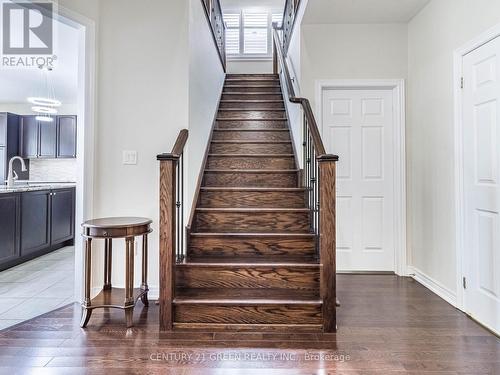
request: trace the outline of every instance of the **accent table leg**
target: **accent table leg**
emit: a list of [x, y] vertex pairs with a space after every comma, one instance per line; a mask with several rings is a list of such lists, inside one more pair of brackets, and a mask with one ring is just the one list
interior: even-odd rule
[[105, 238], [105, 254], [104, 275], [104, 290], [110, 290], [112, 287], [111, 283], [112, 263], [112, 240], [111, 238], [107, 238], [106, 240]]
[[134, 237], [126, 237], [126, 267], [125, 274], [126, 272], [125, 289], [125, 302], [124, 300], [126, 323], [128, 328], [132, 327], [132, 322], [134, 302], [133, 290], [134, 274]]
[[85, 238], [85, 247], [84, 262], [85, 266], [84, 277], [84, 300], [82, 304], [83, 311], [82, 312], [82, 316], [80, 324], [81, 328], [85, 328], [90, 318], [92, 313], [92, 309], [90, 309], [91, 303], [90, 295], [91, 283], [91, 260], [92, 242], [92, 238]]
[[148, 266], [148, 237], [146, 233], [144, 236], [143, 234], [142, 249], [142, 278], [141, 289], [146, 292], [141, 296], [141, 300], [142, 302], [145, 306], [149, 306], [149, 302], [148, 300], [147, 293], [149, 289], [147, 284]]

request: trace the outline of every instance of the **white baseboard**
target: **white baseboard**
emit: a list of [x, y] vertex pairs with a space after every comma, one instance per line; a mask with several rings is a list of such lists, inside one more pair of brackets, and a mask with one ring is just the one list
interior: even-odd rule
[[441, 298], [450, 304], [454, 307], [457, 307], [457, 297], [456, 293], [452, 291], [440, 283], [417, 268], [408, 265], [407, 269], [409, 274], [413, 279], [421, 284], [425, 287], [433, 292]]

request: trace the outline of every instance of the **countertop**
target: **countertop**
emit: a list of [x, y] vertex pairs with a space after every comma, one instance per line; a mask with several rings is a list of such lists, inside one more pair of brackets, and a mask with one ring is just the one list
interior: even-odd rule
[[12, 187], [8, 187], [5, 185], [0, 185], [0, 194], [5, 193], [27, 192], [29, 191], [52, 190], [68, 188], [75, 187], [77, 183], [71, 182], [39, 182], [31, 181], [33, 182], [17, 183]]

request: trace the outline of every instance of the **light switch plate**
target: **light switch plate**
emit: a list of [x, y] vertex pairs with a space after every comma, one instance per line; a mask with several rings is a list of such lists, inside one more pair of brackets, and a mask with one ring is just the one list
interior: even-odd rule
[[137, 165], [137, 151], [129, 150], [124, 150], [123, 153], [123, 164], [126, 165]]

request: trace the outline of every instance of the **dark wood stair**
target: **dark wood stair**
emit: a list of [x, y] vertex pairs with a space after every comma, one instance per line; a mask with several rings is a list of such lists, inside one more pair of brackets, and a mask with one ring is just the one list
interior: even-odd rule
[[298, 165], [293, 147], [278, 75], [235, 75], [228, 73], [206, 159], [196, 206], [189, 226], [187, 252], [184, 261], [176, 265], [173, 307], [174, 327], [194, 329], [277, 329], [322, 330], [322, 302], [320, 298], [320, 268], [316, 248], [316, 237], [311, 231], [311, 212], [307, 205], [306, 189], [300, 186]]

